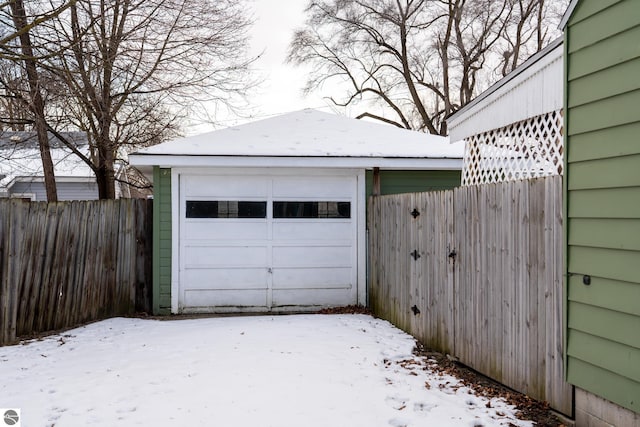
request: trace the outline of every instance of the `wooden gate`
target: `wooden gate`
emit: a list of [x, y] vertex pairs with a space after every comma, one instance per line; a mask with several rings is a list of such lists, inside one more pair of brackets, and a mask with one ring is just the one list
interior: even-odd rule
[[375, 312], [416, 337], [427, 347], [453, 354], [455, 332], [452, 328], [455, 313], [453, 275], [454, 258], [448, 256], [453, 250], [453, 201], [452, 192], [442, 192], [402, 194], [371, 198], [369, 208], [370, 305]]
[[456, 356], [464, 364], [510, 387], [538, 399], [548, 401], [553, 408], [569, 416], [572, 410], [572, 388], [564, 381], [562, 317], [562, 177], [460, 188], [451, 191], [372, 197], [369, 202], [370, 304], [375, 313], [413, 335], [427, 347]]

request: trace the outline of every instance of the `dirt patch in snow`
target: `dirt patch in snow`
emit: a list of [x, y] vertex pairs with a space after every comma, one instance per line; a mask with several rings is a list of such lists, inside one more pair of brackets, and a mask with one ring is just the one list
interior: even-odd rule
[[362, 314], [369, 315], [373, 316], [373, 313], [367, 308], [360, 305], [349, 305], [351, 306], [328, 308], [326, 308], [319, 311], [319, 314]]
[[566, 427], [551, 411], [547, 402], [539, 401], [502, 385], [472, 369], [440, 353], [425, 349], [422, 345], [418, 345], [414, 351], [416, 356], [436, 362], [428, 365], [430, 369], [459, 378], [462, 385], [472, 388], [478, 396], [490, 398], [502, 398], [509, 403], [517, 407], [519, 411], [517, 415], [519, 419], [534, 421], [538, 426], [561, 427]]

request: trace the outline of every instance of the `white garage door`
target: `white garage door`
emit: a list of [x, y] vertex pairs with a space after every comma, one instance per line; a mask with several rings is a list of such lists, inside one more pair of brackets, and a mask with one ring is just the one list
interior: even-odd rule
[[356, 223], [357, 179], [355, 175], [339, 176], [241, 175], [197, 175], [181, 174], [180, 179], [180, 263], [178, 304], [180, 311], [209, 311], [213, 312], [240, 311], [293, 310], [352, 304], [357, 302], [357, 232]]

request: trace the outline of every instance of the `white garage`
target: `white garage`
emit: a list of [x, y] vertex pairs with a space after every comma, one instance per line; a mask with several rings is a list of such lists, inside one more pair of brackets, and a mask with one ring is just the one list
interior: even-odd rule
[[357, 303], [357, 221], [352, 212], [357, 210], [357, 173], [352, 171], [315, 171], [293, 172], [284, 170], [266, 171], [261, 170], [243, 171], [232, 169], [222, 172], [206, 174], [184, 173], [180, 175], [180, 271], [178, 295], [178, 306], [194, 309], [216, 307], [217, 311], [230, 310], [265, 311], [273, 308], [310, 307], [317, 305], [348, 305]]
[[462, 144], [451, 145], [443, 138], [309, 110], [298, 112], [154, 146], [131, 155], [129, 160], [154, 181], [154, 311], [159, 313], [216, 312], [311, 311], [326, 307], [366, 304], [366, 202], [367, 180], [374, 170], [423, 170], [460, 171], [462, 164]]

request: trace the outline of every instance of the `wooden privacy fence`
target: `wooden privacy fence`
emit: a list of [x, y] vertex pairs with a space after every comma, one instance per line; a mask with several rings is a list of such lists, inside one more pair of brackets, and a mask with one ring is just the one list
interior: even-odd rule
[[78, 325], [88, 321], [150, 309], [151, 267], [152, 201], [134, 199], [60, 202], [55, 203], [0, 200], [0, 345], [13, 343], [19, 337]]
[[516, 390], [538, 399], [548, 401], [553, 408], [570, 416], [572, 411], [572, 388], [564, 380], [563, 361], [562, 300], [562, 177], [460, 188], [450, 191], [371, 197], [369, 203], [370, 305], [375, 313], [415, 336], [427, 347], [454, 355], [464, 364]]

